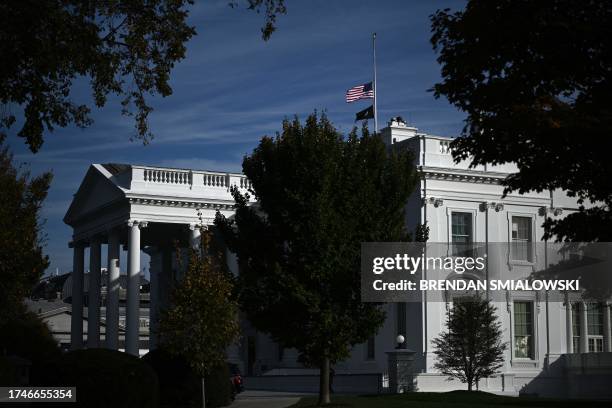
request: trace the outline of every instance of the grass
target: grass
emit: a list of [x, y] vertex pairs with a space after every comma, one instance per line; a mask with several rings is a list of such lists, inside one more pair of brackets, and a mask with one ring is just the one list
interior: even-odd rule
[[[610, 407], [610, 402], [577, 400], [565, 400], [531, 397], [515, 397], [501, 396], [483, 392], [454, 391], [445, 393], [439, 393], [421, 392], [396, 395], [348, 396], [332, 396], [332, 404], [325, 407], [364, 408], [464, 408], [477, 407], [475, 408], [496, 407], [512, 408], [527, 407], [558, 408]], [[305, 397], [289, 408], [303, 408], [316, 407], [317, 397]]]

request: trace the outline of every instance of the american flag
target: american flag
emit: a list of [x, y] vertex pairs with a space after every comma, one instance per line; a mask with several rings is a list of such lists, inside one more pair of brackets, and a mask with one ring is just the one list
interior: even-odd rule
[[348, 103], [353, 102], [360, 99], [367, 99], [374, 98], [374, 93], [372, 85], [372, 81], [368, 83], [350, 88], [346, 93], [346, 102]]

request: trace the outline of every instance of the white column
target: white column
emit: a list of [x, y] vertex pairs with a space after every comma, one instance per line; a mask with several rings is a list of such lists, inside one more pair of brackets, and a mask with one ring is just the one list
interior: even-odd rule
[[201, 233], [200, 226], [195, 224], [190, 224], [189, 227], [190, 231], [189, 236], [189, 243], [190, 247], [197, 250], [200, 246]]
[[71, 349], [75, 350], [83, 348], [83, 291], [84, 269], [84, 244], [76, 242], [78, 243], [74, 243], [73, 252], [72, 290], [71, 335]]
[[160, 303], [160, 278], [161, 260], [161, 256], [158, 248], [150, 248], [149, 254], [151, 258], [149, 272], [150, 270], [150, 286], [149, 331], [149, 349], [152, 350], [156, 349], [158, 345], [158, 335]]
[[140, 287], [140, 227], [147, 225], [136, 221], [130, 221], [128, 224], [129, 229], [128, 240], [128, 259], [127, 282], [127, 301], [126, 322], [125, 351], [130, 354], [138, 356], [139, 352], [139, 323]]
[[565, 305], [566, 319], [566, 353], [573, 353], [573, 336], [572, 315], [572, 305], [570, 301], [569, 296], [566, 295]]
[[608, 352], [612, 352], [612, 336], [611, 319], [610, 304], [606, 303], [603, 304], [604, 310], [604, 341], [605, 347], [604, 351]]
[[100, 284], [101, 262], [101, 246], [100, 239], [96, 237], [93, 237], [90, 243], [90, 267], [88, 287], [88, 293], [89, 297], [88, 304], [88, 323], [87, 348], [99, 348], [100, 320]]
[[587, 303], [581, 301], [580, 305], [581, 321], [581, 330], [580, 353], [588, 353], [588, 333], [587, 310]]
[[119, 299], [120, 259], [120, 239], [118, 230], [110, 230], [108, 237], [108, 266], [107, 275], [108, 279], [107, 284], [106, 311], [106, 327], [105, 332], [106, 344], [106, 348], [117, 351], [118, 347], [119, 304]]

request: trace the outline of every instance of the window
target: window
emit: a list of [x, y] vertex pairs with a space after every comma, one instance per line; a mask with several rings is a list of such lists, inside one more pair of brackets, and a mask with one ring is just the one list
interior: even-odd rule
[[403, 303], [397, 303], [397, 310], [396, 308], [397, 314], [396, 313], [397, 318], [397, 326], [396, 324], [397, 331], [396, 335], [402, 335], [406, 338], [406, 303], [401, 302]]
[[532, 217], [517, 216], [513, 216], [511, 220], [512, 226], [511, 232], [512, 244], [512, 260], [516, 260], [529, 262], [533, 262], [532, 247]]
[[453, 255], [457, 256], [466, 255], [465, 252], [470, 250], [469, 246], [473, 242], [472, 219], [472, 213], [466, 212], [452, 212], [451, 219], [451, 242], [453, 245]]
[[461, 244], [472, 244], [472, 214], [464, 212], [452, 212], [452, 243]]
[[580, 347], [581, 335], [581, 318], [580, 303], [572, 303], [571, 306], [572, 330], [572, 353], [581, 353]]
[[369, 360], [374, 360], [375, 358], [375, 336], [373, 336], [368, 339], [366, 346], [366, 359]]
[[525, 358], [534, 359], [533, 318], [533, 304], [530, 302], [514, 302], [514, 356], [517, 358]]
[[587, 329], [588, 352], [603, 352], [603, 311], [602, 305], [598, 303], [586, 303], [587, 313]]

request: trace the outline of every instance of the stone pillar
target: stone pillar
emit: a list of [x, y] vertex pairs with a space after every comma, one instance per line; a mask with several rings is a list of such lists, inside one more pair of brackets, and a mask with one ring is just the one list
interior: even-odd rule
[[99, 348], [100, 324], [100, 284], [101, 262], [101, 245], [99, 237], [93, 237], [90, 243], [90, 267], [88, 287], [89, 300], [88, 301], [88, 323], [87, 348]]
[[197, 250], [200, 246], [201, 232], [200, 226], [195, 224], [190, 224], [189, 227], [190, 232], [189, 233], [189, 243], [190, 247]]
[[581, 329], [580, 352], [582, 353], [588, 353], [588, 333], [587, 310], [587, 303], [581, 301], [580, 305], [581, 321]]
[[151, 258], [150, 266], [149, 270], [150, 274], [150, 304], [149, 345], [149, 349], [153, 350], [157, 348], [159, 340], [158, 337], [160, 302], [160, 274], [162, 265], [161, 264], [161, 256], [159, 250], [154, 247], [148, 247], [147, 250]]
[[130, 354], [138, 356], [139, 352], [139, 327], [140, 323], [139, 316], [140, 294], [140, 228], [146, 226], [146, 223], [142, 223], [137, 221], [130, 221], [128, 224], [129, 229], [128, 240], [128, 259], [127, 282], [127, 301], [126, 322], [125, 351]]
[[71, 332], [71, 350], [81, 349], [83, 346], [83, 292], [84, 270], [84, 244], [76, 242], [73, 246], [73, 260], [72, 283], [72, 297]]
[[565, 302], [565, 310], [566, 332], [566, 353], [573, 353], [573, 337], [572, 314], [572, 305], [570, 301], [569, 297], [566, 293]]
[[401, 393], [413, 391], [415, 390], [414, 377], [412, 366], [414, 359], [415, 351], [408, 349], [396, 349], [391, 351], [387, 351], [388, 361], [389, 385], [389, 391], [392, 393]]
[[604, 318], [604, 352], [612, 352], [612, 333], [611, 320], [610, 304], [606, 303], [603, 304], [604, 310], [603, 314]]
[[120, 242], [119, 231], [115, 230], [110, 230], [108, 238], [108, 266], [107, 275], [108, 279], [107, 284], [106, 313], [106, 328], [105, 330], [106, 348], [114, 350], [118, 349], [119, 304], [119, 299], [120, 285], [119, 281], [120, 277]]

